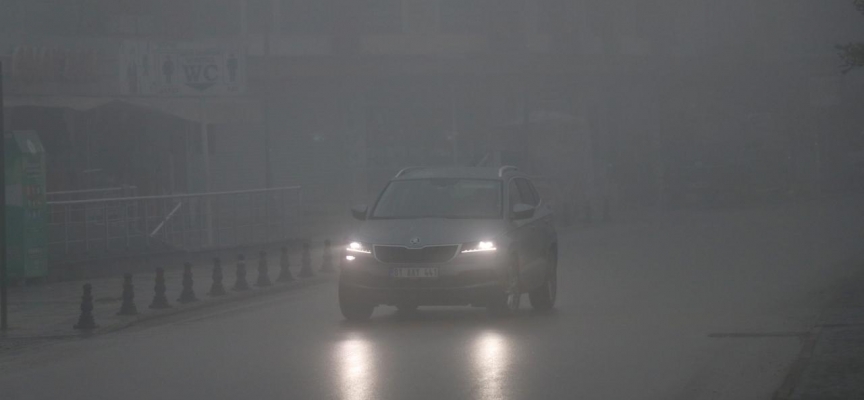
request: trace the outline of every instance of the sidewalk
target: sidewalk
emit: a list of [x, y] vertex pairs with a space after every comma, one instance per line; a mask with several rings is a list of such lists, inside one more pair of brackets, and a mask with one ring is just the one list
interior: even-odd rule
[[780, 390], [775, 397], [776, 400], [803, 400], [864, 399], [864, 272], [855, 278], [844, 283], [837, 298], [823, 313], [812, 333], [810, 343], [806, 343], [799, 358], [800, 369], [792, 372], [787, 380], [787, 387]]
[[152, 311], [149, 307], [154, 297], [155, 269], [158, 265], [147, 266], [147, 272], [133, 275], [135, 302], [139, 314], [134, 316], [116, 316], [120, 308], [124, 271], [141, 269], [141, 263], [118, 266], [116, 276], [101, 278], [51, 283], [37, 286], [13, 287], [9, 289], [9, 331], [0, 335], [0, 352], [34, 341], [80, 336], [86, 334], [73, 328], [79, 318], [83, 283], [92, 284], [93, 314], [98, 327], [93, 333], [108, 332], [124, 328], [138, 322], [197, 308], [228, 302], [328, 281], [334, 278], [338, 269], [340, 245], [333, 245], [333, 256], [334, 272], [327, 274], [320, 271], [322, 264], [322, 248], [313, 246], [310, 250], [312, 267], [315, 277], [300, 279], [301, 255], [298, 249], [289, 253], [290, 269], [294, 281], [281, 283], [276, 281], [280, 272], [280, 249], [268, 249], [267, 263], [269, 277], [273, 284], [269, 287], [257, 287], [259, 254], [245, 254], [245, 263], [250, 291], [240, 292], [232, 290], [236, 277], [237, 256], [222, 256], [223, 285], [228, 294], [216, 297], [207, 295], [212, 284], [213, 260], [204, 255], [192, 255], [186, 260], [192, 263], [193, 287], [198, 301], [182, 305], [176, 302], [182, 290], [183, 261], [179, 261], [163, 266], [165, 273], [166, 296], [172, 308]]

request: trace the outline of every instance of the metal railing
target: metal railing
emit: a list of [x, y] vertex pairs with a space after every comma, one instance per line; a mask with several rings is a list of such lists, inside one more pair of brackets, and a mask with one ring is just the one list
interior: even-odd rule
[[113, 198], [49, 202], [48, 241], [49, 260], [53, 263], [145, 254], [211, 250], [281, 242], [299, 238], [301, 234], [302, 212], [302, 191], [299, 186], [268, 189], [179, 195]]
[[71, 201], [82, 200], [117, 198], [137, 197], [137, 186], [132, 186], [124, 185], [119, 187], [88, 189], [81, 190], [49, 192], [46, 193], [46, 201], [51, 202]]

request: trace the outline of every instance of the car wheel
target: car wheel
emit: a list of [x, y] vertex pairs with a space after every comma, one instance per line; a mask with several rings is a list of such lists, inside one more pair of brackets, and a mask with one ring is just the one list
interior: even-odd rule
[[368, 320], [371, 316], [375, 307], [374, 305], [368, 302], [363, 299], [350, 289], [340, 285], [338, 293], [340, 310], [345, 319], [352, 321], [361, 321]]
[[550, 251], [549, 260], [549, 264], [543, 285], [529, 292], [529, 298], [532, 308], [538, 311], [547, 311], [553, 308], [557, 297], [557, 253], [554, 249]]
[[510, 261], [506, 269], [501, 292], [495, 296], [488, 308], [492, 314], [502, 316], [511, 314], [518, 310], [520, 306], [522, 296], [520, 283], [518, 258], [515, 254], [510, 257]]

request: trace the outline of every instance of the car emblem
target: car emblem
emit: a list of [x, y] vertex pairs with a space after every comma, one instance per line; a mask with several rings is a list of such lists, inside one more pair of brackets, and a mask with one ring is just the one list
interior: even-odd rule
[[419, 237], [415, 237], [410, 239], [410, 244], [416, 246], [420, 244], [421, 242], [420, 238]]

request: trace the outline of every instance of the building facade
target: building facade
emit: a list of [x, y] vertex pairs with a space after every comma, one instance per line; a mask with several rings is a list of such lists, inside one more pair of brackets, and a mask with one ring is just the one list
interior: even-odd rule
[[[849, 174], [840, 157], [819, 155], [862, 147], [862, 80], [860, 73], [840, 74], [833, 44], [864, 38], [864, 20], [847, 1], [735, 1], [467, 0], [37, 0], [0, 0], [0, 56], [4, 60], [8, 129], [37, 129], [45, 140], [51, 167], [50, 191], [120, 183], [136, 185], [146, 194], [249, 189], [267, 186], [302, 185], [311, 214], [329, 215], [370, 198], [393, 173], [405, 165], [512, 163], [551, 180], [568, 212], [586, 219], [615, 203], [615, 214], [686, 203], [700, 185], [713, 186], [714, 194], [748, 190], [729, 178], [761, 171], [755, 186], [803, 191], [826, 170]], [[237, 91], [206, 95], [149, 92], [129, 77], [158, 76], [160, 84], [189, 72], [155, 49], [179, 47], [220, 50], [221, 77], [241, 73], [244, 81]], [[132, 57], [129, 48], [148, 48]]]

